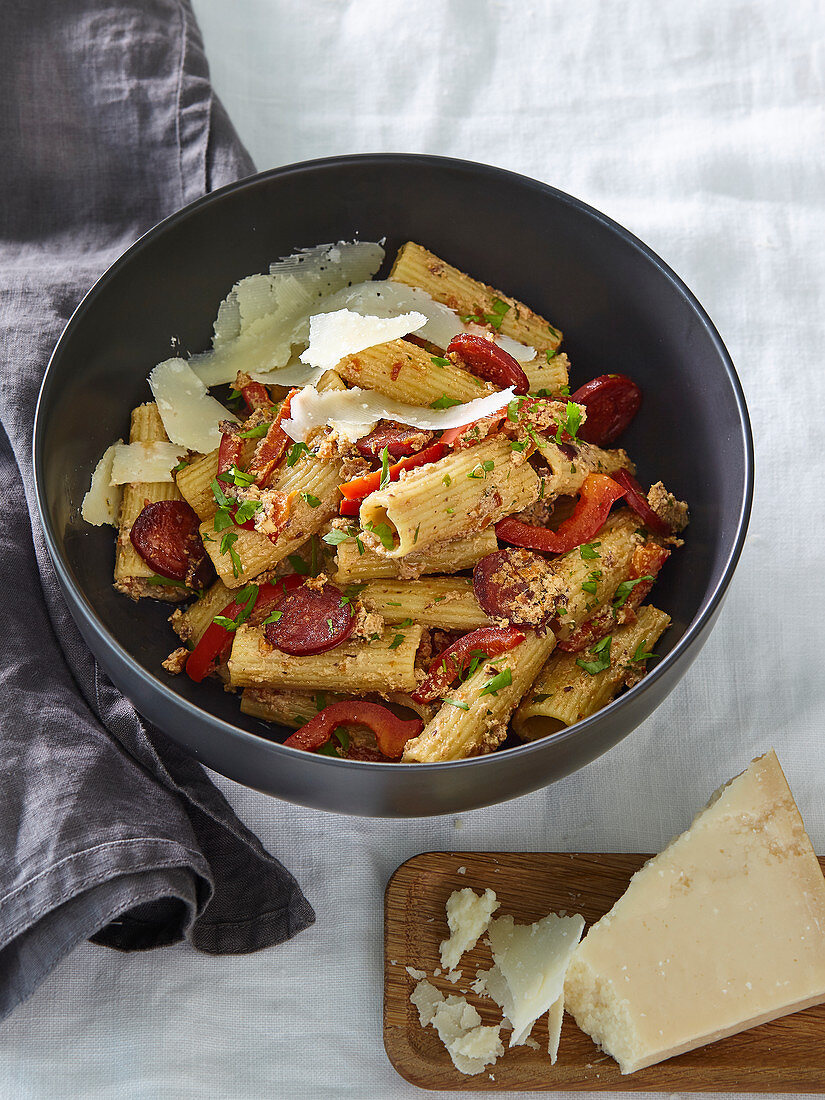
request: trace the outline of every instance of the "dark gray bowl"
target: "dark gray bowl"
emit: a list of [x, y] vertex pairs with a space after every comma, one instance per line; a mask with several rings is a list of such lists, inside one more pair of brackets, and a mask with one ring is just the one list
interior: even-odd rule
[[[664, 699], [691, 664], [710, 632], [742, 547], [752, 502], [752, 439], [743, 395], [728, 353], [698, 301], [666, 265], [627, 231], [583, 203], [540, 183], [495, 168], [439, 158], [403, 155], [367, 155], [315, 161], [257, 175], [193, 203], [146, 234], [107, 271], [79, 306], [57, 345], [44, 380], [35, 421], [34, 459], [40, 519], [67, 602], [89, 646], [113, 680], [144, 715], [205, 764], [244, 784], [295, 802], [334, 811], [387, 817], [441, 814], [495, 803], [543, 786], [583, 766], [624, 738]], [[79, 520], [79, 507], [95, 463], [106, 446], [128, 430], [129, 409], [150, 396], [145, 379], [152, 365], [168, 356], [173, 335], [191, 352], [206, 348], [218, 304], [233, 282], [295, 248], [354, 236], [374, 240], [386, 236], [388, 256], [405, 239], [415, 239], [461, 268], [523, 299], [564, 329], [575, 385], [606, 371], [627, 372], [644, 390], [644, 406], [624, 442], [637, 462], [643, 482], [658, 478], [690, 504], [692, 520], [685, 549], [667, 565], [655, 599], [674, 619], [659, 648], [666, 655], [640, 684], [593, 717], [549, 739], [457, 763], [421, 766], [345, 762], [284, 748], [270, 726], [239, 714], [237, 700], [215, 684], [194, 685], [185, 677], [170, 678], [159, 665], [173, 646], [164, 605], [132, 602], [112, 591], [112, 529], [93, 529]]]

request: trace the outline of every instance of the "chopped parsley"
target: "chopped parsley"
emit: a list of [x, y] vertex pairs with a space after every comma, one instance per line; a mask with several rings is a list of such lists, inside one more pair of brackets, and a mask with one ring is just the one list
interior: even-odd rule
[[180, 587], [185, 588], [188, 586], [183, 582], [155, 574], [145, 579], [149, 584], [172, 587]]
[[498, 691], [512, 683], [512, 674], [510, 668], [506, 668], [491, 679], [487, 683], [481, 690], [480, 695], [490, 694], [497, 695]]
[[173, 475], [179, 473], [189, 465], [188, 461], [185, 459], [183, 459], [173, 468], [171, 472]]
[[642, 581], [650, 580], [654, 580], [653, 575], [645, 575], [636, 579], [622, 581], [618, 586], [616, 590], [613, 602], [613, 608], [621, 608], [627, 600], [633, 588]]
[[385, 446], [380, 452], [381, 462], [381, 471], [380, 484], [379, 488], [383, 490], [390, 483], [389, 456], [388, 447]]
[[312, 508], [316, 508], [320, 506], [321, 502], [319, 498], [308, 492], [302, 492], [298, 495]]
[[260, 501], [251, 499], [243, 502], [237, 509], [234, 516], [234, 521], [236, 525], [241, 525], [249, 521], [263, 506]]
[[275, 610], [262, 621], [262, 625], [266, 625], [272, 623], [277, 623], [281, 619], [283, 612]]
[[649, 659], [655, 659], [659, 656], [654, 653], [645, 650], [646, 639], [643, 639], [639, 644], [630, 660], [632, 662], [644, 662]]
[[303, 442], [297, 442], [289, 449], [286, 460], [286, 466], [291, 467], [295, 465], [303, 454], [310, 454], [309, 447]]
[[464, 711], [469, 711], [469, 706], [467, 703], [449, 699], [444, 699], [442, 700], [444, 704], [447, 704]]
[[[340, 758], [342, 752], [346, 752], [349, 746], [349, 735], [346, 729], [342, 727], [337, 727], [331, 735], [329, 740], [322, 746], [316, 750], [318, 754]], [[340, 747], [341, 752], [337, 751]]]
[[445, 473], [443, 477], [443, 482], [446, 487], [450, 487], [452, 483], [452, 479], [449, 473]]
[[566, 406], [566, 412], [563, 420], [557, 420], [557, 431], [555, 437], [555, 443], [560, 444], [563, 442], [561, 433], [566, 432], [570, 438], [570, 442], [578, 442], [577, 437], [577, 432], [582, 422], [582, 413], [580, 407], [575, 403], [568, 400]]
[[587, 661], [580, 658], [576, 660], [577, 665], [590, 675], [594, 676], [603, 671], [609, 669], [611, 664], [610, 653], [612, 639], [612, 635], [607, 635], [595, 644], [589, 651], [597, 659], [593, 661]]
[[344, 542], [354, 539], [360, 556], [364, 554], [364, 546], [361, 540], [358, 527], [350, 526], [346, 532], [335, 528], [322, 537], [324, 542], [328, 545], [332, 546], [336, 546]]
[[389, 524], [384, 522], [376, 524], [370, 522], [366, 525], [367, 529], [377, 536], [386, 550], [393, 550], [395, 543], [393, 531]]
[[416, 544], [418, 540], [421, 523], [419, 522], [414, 533], [414, 536], [413, 543]]
[[227, 497], [217, 479], [212, 479], [211, 486], [214, 498], [219, 507], [227, 509], [231, 508], [234, 504], [233, 500]]
[[548, 328], [552, 336], [557, 340], [561, 341], [561, 336], [560, 332], [556, 329], [552, 325], [548, 324]]
[[229, 469], [218, 475], [217, 480], [228, 484], [233, 483], [236, 487], [247, 488], [256, 482], [256, 475], [242, 470], [234, 463]]
[[450, 360], [446, 358], [438, 356], [431, 356], [432, 363], [438, 366], [442, 366], [442, 367], [451, 365]]
[[546, 359], [549, 364], [553, 358], [558, 355], [557, 349], [547, 349], [545, 355], [546, 353]]
[[297, 554], [288, 555], [287, 559], [296, 574], [314, 577], [318, 576], [322, 568], [321, 546], [317, 536], [313, 535], [309, 541], [310, 551], [310, 559], [308, 563], [304, 558]]
[[445, 409], [462, 404], [460, 400], [453, 399], [444, 393], [437, 400], [432, 402], [429, 406], [433, 409]]
[[396, 633], [392, 641], [389, 645], [389, 649], [395, 649], [399, 647], [405, 640], [405, 635], [400, 633]]
[[485, 478], [487, 473], [491, 472], [495, 466], [494, 460], [490, 459], [477, 464], [466, 476], [470, 479], [476, 479]]
[[604, 573], [600, 570], [593, 570], [588, 575], [587, 580], [581, 584], [582, 590], [592, 595], [596, 595], [597, 591], [597, 583], [602, 577]]
[[598, 559], [602, 556], [599, 553], [597, 548], [602, 544], [599, 540], [591, 543], [584, 543], [580, 545], [580, 555], [583, 560], [591, 560]]
[[220, 547], [220, 552], [222, 555], [229, 554], [232, 565], [234, 577], [238, 577], [244, 569], [239, 555], [235, 547], [238, 537], [237, 532], [232, 531], [224, 534], [221, 540]]
[[245, 439], [257, 439], [266, 435], [271, 424], [263, 422], [246, 431], [238, 433], [240, 438]]

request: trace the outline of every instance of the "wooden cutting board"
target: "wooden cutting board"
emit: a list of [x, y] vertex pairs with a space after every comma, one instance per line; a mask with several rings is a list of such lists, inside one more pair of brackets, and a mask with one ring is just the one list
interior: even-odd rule
[[446, 994], [461, 993], [477, 1008], [485, 1025], [500, 1022], [500, 1011], [491, 1000], [466, 991], [477, 970], [491, 966], [489, 946], [479, 943], [459, 964], [464, 976], [454, 985], [432, 974], [439, 965], [439, 945], [447, 934], [444, 904], [452, 891], [464, 887], [494, 889], [501, 904], [499, 914], [512, 914], [518, 922], [532, 922], [552, 911], [580, 912], [589, 926], [610, 909], [648, 856], [633, 854], [427, 852], [402, 863], [388, 883], [385, 898], [384, 1044], [392, 1065], [407, 1081], [426, 1089], [461, 1090], [554, 1090], [692, 1092], [825, 1092], [825, 1005], [815, 1006], [626, 1076], [565, 1013], [558, 1060], [553, 1067], [547, 1054], [546, 1016], [536, 1023], [532, 1035], [541, 1048], [516, 1047], [479, 1075], [465, 1076], [456, 1070], [432, 1027], [422, 1028], [409, 996], [417, 981], [406, 972], [406, 966], [427, 972], [428, 979]]

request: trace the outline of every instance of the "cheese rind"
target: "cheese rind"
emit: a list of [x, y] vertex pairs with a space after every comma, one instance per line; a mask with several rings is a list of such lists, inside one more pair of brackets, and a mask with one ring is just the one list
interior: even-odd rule
[[771, 750], [717, 792], [687, 830], [633, 876], [625, 894], [588, 933], [576, 952], [565, 984], [565, 1005], [581, 1028], [619, 1062], [622, 1073], [628, 1073], [825, 1000], [825, 881], [801, 818], [775, 754]]

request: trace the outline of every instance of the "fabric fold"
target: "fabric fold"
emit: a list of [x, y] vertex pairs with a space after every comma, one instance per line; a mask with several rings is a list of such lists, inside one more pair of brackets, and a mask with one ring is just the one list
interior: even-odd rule
[[0, 547], [0, 635], [3, 639], [0, 711], [0, 1018], [26, 997], [67, 952], [86, 938], [124, 951], [147, 949], [187, 938], [197, 950], [214, 953], [243, 953], [281, 942], [311, 924], [315, 916], [294, 878], [239, 820], [203, 769], [141, 718], [95, 663], [67, 610], [34, 515], [31, 433], [36, 398], [49, 355], [73, 309], [103, 270], [139, 235], [183, 204], [254, 169], [211, 88], [201, 38], [188, 4], [171, 0], [33, 0], [11, 0], [0, 44], [0, 190], [5, 198], [0, 211], [0, 426], [0, 482], [4, 487]]

